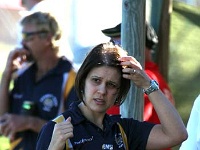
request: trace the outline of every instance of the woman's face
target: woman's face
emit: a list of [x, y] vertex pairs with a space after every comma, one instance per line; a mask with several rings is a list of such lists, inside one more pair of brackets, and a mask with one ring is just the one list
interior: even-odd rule
[[97, 67], [91, 70], [89, 74], [88, 74], [85, 82], [84, 97], [84, 101], [88, 109], [95, 112], [104, 113], [108, 110], [107, 109], [111, 107], [114, 103], [117, 97], [119, 92], [120, 83], [121, 79], [120, 81], [121, 76], [119, 72], [116, 68], [105, 66], [101, 66], [103, 67]]

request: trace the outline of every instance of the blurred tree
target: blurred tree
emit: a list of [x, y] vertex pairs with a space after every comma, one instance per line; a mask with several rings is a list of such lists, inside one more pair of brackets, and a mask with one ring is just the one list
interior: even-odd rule
[[169, 52], [169, 38], [170, 30], [169, 32], [170, 26], [170, 18], [172, 10], [172, 0], [147, 0], [149, 4], [150, 5], [145, 8], [150, 10], [147, 15], [149, 17], [148, 19], [150, 23], [154, 28], [158, 35], [159, 41], [159, 43], [155, 51], [156, 51], [154, 58], [158, 65], [161, 73], [167, 82], [168, 80], [168, 70]]
[[[122, 47], [128, 51], [129, 55], [130, 55], [134, 56], [144, 67], [144, 50], [145, 42], [144, 44], [145, 34], [144, 30], [145, 28], [145, 0], [139, 0], [141, 1], [135, 0], [123, 0], [122, 9], [122, 32], [121, 37], [122, 43]], [[143, 116], [143, 107], [144, 103], [143, 98], [143, 94], [142, 89], [138, 88], [132, 84], [126, 100], [120, 108], [120, 111], [122, 115], [122, 117], [132, 117], [139, 120], [142, 120]]]

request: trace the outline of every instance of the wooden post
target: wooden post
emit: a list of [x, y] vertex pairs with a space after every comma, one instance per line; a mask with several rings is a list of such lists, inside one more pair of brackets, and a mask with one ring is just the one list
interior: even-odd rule
[[168, 77], [169, 55], [169, 42], [170, 24], [170, 16], [172, 9], [172, 0], [164, 0], [163, 2], [161, 16], [159, 30], [159, 36], [158, 34], [159, 40], [157, 56], [157, 60], [161, 74], [162, 74], [166, 81], [168, 81]]
[[[144, 68], [144, 58], [145, 38], [145, 0], [123, 0], [122, 7], [122, 26], [121, 33], [122, 47], [128, 51], [129, 55], [131, 55], [135, 57], [142, 65]], [[142, 89], [138, 88], [134, 85], [132, 84], [129, 92], [127, 97], [125, 101], [120, 108], [120, 111], [122, 115], [122, 117], [131, 117], [140, 120], [144, 119], [143, 118], [143, 114], [144, 98], [143, 94]]]
[[150, 14], [147, 15], [150, 16], [150, 23], [154, 28], [156, 32], [158, 35], [159, 41], [158, 45], [155, 50], [156, 50], [155, 57], [155, 62], [158, 64], [160, 72], [166, 81], [168, 81], [168, 73], [169, 49], [169, 38], [170, 20], [170, 16], [172, 9], [172, 0], [147, 0], [150, 5]]

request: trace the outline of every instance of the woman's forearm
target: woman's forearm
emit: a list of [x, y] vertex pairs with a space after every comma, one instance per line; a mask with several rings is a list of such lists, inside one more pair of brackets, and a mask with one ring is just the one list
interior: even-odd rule
[[185, 126], [179, 114], [175, 108], [170, 102], [164, 95], [160, 90], [153, 92], [148, 96], [154, 107], [156, 111], [162, 126], [163, 133], [175, 140], [185, 140], [187, 137], [187, 132], [185, 128]]

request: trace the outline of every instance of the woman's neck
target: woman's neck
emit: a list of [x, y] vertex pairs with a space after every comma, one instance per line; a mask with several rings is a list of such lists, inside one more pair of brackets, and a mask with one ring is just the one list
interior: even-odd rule
[[93, 123], [103, 130], [103, 121], [105, 114], [102, 113], [94, 112], [89, 109], [88, 108], [82, 101], [79, 105], [79, 107], [82, 113], [85, 117], [86, 118], [91, 122]]

